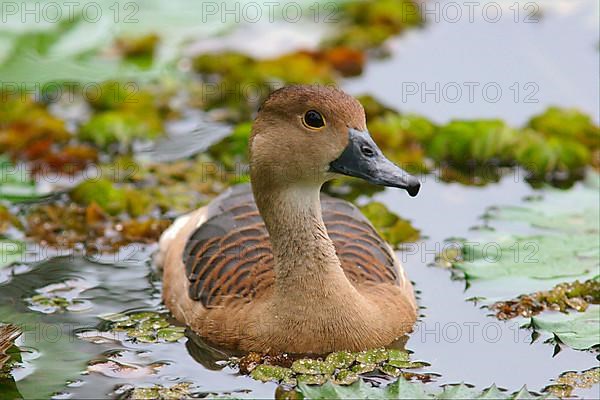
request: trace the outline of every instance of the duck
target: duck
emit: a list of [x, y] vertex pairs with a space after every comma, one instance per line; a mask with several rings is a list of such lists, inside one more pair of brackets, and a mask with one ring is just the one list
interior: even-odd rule
[[210, 343], [244, 352], [309, 354], [324, 354], [336, 351], [357, 351], [389, 345], [411, 331], [417, 316], [417, 306], [413, 287], [390, 245], [384, 241], [364, 215], [352, 203], [320, 193], [322, 186], [331, 179], [342, 176], [361, 178], [373, 184], [404, 189], [413, 198], [420, 191], [420, 181], [386, 158], [368, 133], [364, 108], [355, 98], [336, 88], [316, 85], [294, 85], [281, 88], [271, 93], [260, 107], [253, 123], [248, 143], [250, 184], [236, 185], [221, 194], [205, 206], [176, 219], [160, 238], [157, 261], [163, 272], [163, 301], [174, 317]]

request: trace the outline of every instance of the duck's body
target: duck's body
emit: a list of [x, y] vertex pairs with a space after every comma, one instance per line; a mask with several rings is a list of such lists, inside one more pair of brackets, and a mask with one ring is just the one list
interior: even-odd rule
[[[291, 154], [305, 138], [300, 135], [288, 137], [286, 141], [273, 141], [267, 128], [274, 123], [269, 117], [286, 98], [281, 94], [266, 102], [255, 123], [251, 144], [251, 185], [242, 185], [222, 194], [207, 206], [179, 219], [161, 238], [159, 258], [164, 267], [163, 299], [175, 317], [185, 323], [202, 336], [218, 344], [247, 351], [307, 353], [324, 353], [337, 350], [357, 350], [386, 345], [412, 329], [416, 316], [416, 307], [412, 285], [405, 275], [392, 250], [379, 236], [365, 217], [350, 203], [319, 194], [322, 183], [333, 176], [327, 165], [337, 162], [347, 167], [347, 156], [348, 138], [330, 137], [319, 144], [323, 160], [297, 157]], [[325, 104], [330, 119], [345, 117], [349, 127], [364, 130], [364, 113], [350, 97], [333, 89], [319, 89], [342, 103], [335, 110], [332, 104]], [[304, 97], [315, 94], [311, 88], [301, 87], [285, 94], [300, 103], [309, 101]], [[317, 107], [313, 104], [298, 104], [302, 109]]]

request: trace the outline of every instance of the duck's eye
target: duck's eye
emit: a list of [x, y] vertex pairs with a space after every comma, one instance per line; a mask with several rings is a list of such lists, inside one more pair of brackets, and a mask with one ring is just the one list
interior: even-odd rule
[[325, 126], [325, 121], [322, 115], [318, 111], [312, 110], [308, 110], [305, 114], [303, 118], [303, 123], [307, 128], [312, 129], [319, 129]]

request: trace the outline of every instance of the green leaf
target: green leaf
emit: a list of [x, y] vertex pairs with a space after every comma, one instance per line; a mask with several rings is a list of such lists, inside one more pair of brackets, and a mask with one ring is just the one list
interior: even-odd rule
[[0, 268], [7, 266], [19, 261], [23, 260], [23, 256], [26, 247], [25, 243], [16, 240], [0, 239]]
[[0, 155], [0, 200], [6, 200], [12, 202], [35, 200], [39, 199], [47, 195], [46, 193], [41, 193], [38, 188], [28, 169], [22, 166], [14, 166], [4, 155]]
[[384, 239], [394, 247], [401, 243], [419, 240], [420, 232], [412, 226], [410, 222], [401, 218], [388, 210], [384, 204], [379, 202], [371, 202], [359, 209], [371, 222]]
[[587, 310], [581, 313], [557, 314], [544, 314], [531, 318], [530, 323], [534, 329], [548, 332], [555, 335], [565, 344], [575, 349], [584, 350], [600, 344], [600, 331], [598, 328], [600, 325], [600, 306], [596, 305], [590, 305]]
[[495, 385], [482, 392], [474, 388], [469, 387], [463, 384], [446, 386], [441, 389], [434, 389], [430, 386], [418, 381], [409, 381], [400, 376], [398, 380], [384, 387], [374, 387], [361, 380], [351, 385], [341, 386], [328, 382], [321, 386], [311, 386], [300, 383], [298, 389], [306, 399], [413, 399], [417, 400], [428, 399], [444, 399], [448, 400], [459, 399], [508, 399], [539, 398], [539, 396], [529, 392], [524, 386], [519, 392], [512, 394], [504, 393], [498, 390]]

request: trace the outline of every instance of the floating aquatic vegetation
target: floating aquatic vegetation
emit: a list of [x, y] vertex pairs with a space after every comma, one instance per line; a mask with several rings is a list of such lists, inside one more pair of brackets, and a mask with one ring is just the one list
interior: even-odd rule
[[379, 192], [383, 191], [385, 187], [371, 184], [361, 179], [346, 177], [341, 177], [339, 178], [325, 183], [324, 187], [324, 191], [335, 197], [342, 198], [348, 201], [354, 202], [355, 201], [362, 196], [370, 197]]
[[27, 299], [26, 300], [31, 310], [41, 312], [45, 314], [49, 314], [58, 312], [73, 311], [82, 311], [89, 310], [92, 306], [90, 302], [79, 298], [80, 294], [91, 287], [85, 280], [77, 278], [67, 280], [63, 282], [51, 284], [36, 290], [37, 294]]
[[[489, 221], [511, 221], [515, 224], [525, 224], [537, 229], [536, 234], [524, 235], [514, 235], [493, 231], [470, 240], [462, 248], [462, 261], [453, 264], [453, 267], [463, 272], [467, 280], [510, 278], [522, 277], [533, 280], [556, 278], [579, 278], [588, 275], [598, 268], [600, 253], [597, 245], [600, 238], [600, 212], [598, 191], [594, 186], [588, 185], [578, 190], [563, 192], [556, 190], [547, 190], [541, 200], [531, 200], [518, 207], [499, 207], [489, 210], [486, 216]], [[573, 204], [578, 204], [576, 211], [567, 206]]]
[[[168, 387], [160, 385], [154, 385], [150, 387], [136, 387], [128, 389], [124, 392], [124, 398], [134, 400], [175, 400], [195, 397], [191, 391], [191, 384], [186, 382], [181, 382]], [[119, 390], [123, 392], [123, 389]]]
[[324, 41], [323, 47], [346, 46], [354, 49], [367, 50], [379, 47], [389, 38], [398, 34], [406, 28], [422, 25], [421, 15], [417, 3], [410, 0], [386, 0], [374, 2], [358, 0], [340, 3], [340, 16], [336, 16], [338, 25], [337, 33]]
[[21, 227], [19, 219], [10, 212], [4, 205], [0, 204], [0, 235], [5, 233], [9, 229], [12, 227]]
[[[529, 327], [553, 333], [561, 342], [576, 349], [585, 349], [598, 344], [598, 318], [600, 293], [597, 273], [600, 262], [600, 252], [598, 246], [600, 239], [600, 197], [597, 187], [597, 175], [591, 174], [590, 180], [579, 188], [566, 192], [549, 188], [539, 196], [528, 199], [519, 206], [491, 208], [485, 215], [488, 224], [504, 224], [502, 230], [490, 228], [478, 231], [478, 236], [469, 238], [450, 248], [449, 252], [438, 256], [439, 263], [450, 265], [454, 271], [459, 271], [472, 287], [476, 285], [484, 287], [483, 294], [493, 290], [492, 298], [514, 297], [515, 290], [533, 294], [519, 296], [516, 300], [497, 301], [489, 306], [501, 320], [519, 316], [532, 317]], [[556, 310], [569, 313], [565, 315], [558, 314], [540, 313], [545, 310]], [[516, 234], [504, 233], [512, 230], [521, 231], [525, 228], [527, 233]], [[568, 279], [574, 283], [561, 283]], [[574, 210], [572, 204], [578, 204]]]
[[96, 114], [86, 123], [81, 127], [78, 134], [80, 139], [85, 141], [89, 141], [102, 148], [107, 148], [111, 145], [115, 144], [122, 148], [129, 150], [132, 143], [136, 140], [150, 140], [155, 139], [163, 133], [162, 123], [159, 117], [150, 113], [136, 114], [128, 110], [118, 111], [106, 111]]
[[563, 175], [567, 177], [580, 178], [583, 174], [583, 168], [592, 163], [592, 156], [589, 148], [582, 143], [570, 138], [565, 138], [553, 136], [548, 137], [536, 131], [528, 130], [523, 130], [519, 137], [519, 141], [515, 146], [515, 161], [531, 174], [530, 180], [547, 180], [551, 182]]
[[72, 175], [84, 169], [90, 164], [97, 161], [98, 157], [97, 151], [91, 147], [79, 144], [70, 144], [71, 135], [68, 131], [64, 121], [50, 114], [45, 106], [32, 100], [24, 95], [0, 101], [0, 144], [0, 153], [5, 153], [14, 161], [28, 162], [32, 165], [28, 170], [34, 175], [56, 172]]
[[170, 224], [170, 220], [153, 218], [129, 219], [120, 220], [105, 213], [96, 203], [92, 203], [85, 207], [72, 203], [43, 204], [29, 209], [26, 216], [25, 232], [28, 238], [37, 242], [43, 246], [47, 245], [59, 249], [72, 249], [82, 243], [86, 255], [93, 256], [97, 254], [114, 253], [120, 248], [132, 243], [156, 243], [161, 234]]
[[458, 168], [474, 164], [480, 164], [492, 162], [496, 162], [500, 165], [505, 165], [513, 162], [512, 149], [516, 142], [518, 134], [516, 130], [510, 128], [503, 122], [499, 120], [475, 120], [471, 121], [453, 121], [441, 127], [433, 137], [427, 149], [428, 155], [438, 162], [448, 162], [453, 166]]
[[126, 211], [127, 205], [127, 198], [125, 190], [117, 187], [110, 181], [103, 178], [92, 180], [86, 180], [81, 183], [71, 191], [70, 196], [75, 202], [84, 205], [88, 205], [95, 203], [104, 211], [112, 215], [115, 215]]
[[[46, 195], [40, 191], [29, 171], [21, 166], [17, 167], [13, 163], [9, 161], [2, 155], [0, 155], [0, 200], [5, 200], [9, 202], [19, 202], [33, 200], [37, 200], [42, 198]], [[7, 213], [9, 211], [5, 209]]]
[[0, 238], [0, 268], [10, 265], [16, 262], [22, 261], [26, 246], [22, 241], [6, 239]]
[[378, 117], [369, 120], [368, 125], [369, 131], [384, 153], [392, 160], [408, 171], [414, 173], [425, 172], [429, 169], [425, 157], [425, 151], [424, 146], [434, 134], [436, 128], [430, 121], [423, 117], [411, 114], [401, 115], [397, 113], [388, 112]]
[[[253, 378], [264, 382], [271, 381], [293, 386], [301, 384], [314, 385], [321, 385], [329, 380], [340, 385], [348, 385], [360, 379], [360, 374], [367, 374], [378, 369], [387, 376], [396, 377], [403, 375], [407, 377], [413, 377], [417, 376], [404, 370], [409, 369], [419, 369], [430, 365], [423, 362], [413, 362], [409, 360], [409, 354], [403, 350], [379, 348], [355, 353], [344, 351], [332, 353], [323, 358], [298, 358], [286, 354], [276, 355], [261, 355], [257, 353], [250, 353], [240, 358], [231, 358], [229, 363], [239, 368], [240, 373], [248, 374]], [[427, 374], [422, 374], [423, 380], [430, 380], [431, 376]]]
[[210, 147], [209, 152], [213, 159], [223, 164], [223, 166], [229, 170], [235, 170], [236, 166], [248, 164], [248, 143], [251, 131], [252, 123], [246, 122], [237, 125], [234, 129], [231, 135], [230, 135], [218, 143]]
[[519, 296], [517, 299], [497, 302], [490, 306], [489, 308], [496, 313], [497, 319], [511, 319], [519, 316], [524, 317], [530, 317], [536, 315], [545, 310], [551, 310], [565, 312], [572, 310], [581, 312], [586, 310], [590, 304], [600, 304], [600, 277], [581, 282], [577, 280], [570, 283], [560, 283], [550, 290], [546, 291], [539, 291], [532, 294]]
[[377, 202], [371, 202], [360, 208], [361, 212], [368, 218], [377, 230], [388, 243], [395, 247], [404, 242], [412, 242], [418, 240], [420, 236], [419, 230], [413, 227], [410, 222], [399, 217], [395, 214], [389, 211], [383, 203]]
[[[409, 381], [400, 376], [396, 381], [384, 387], [375, 387], [361, 380], [349, 385], [338, 385], [331, 382], [327, 382], [321, 386], [314, 386], [300, 383], [297, 390], [306, 398], [315, 399], [356, 399], [360, 398], [377, 399], [499, 399], [527, 399], [541, 397], [533, 393], [529, 392], [525, 386], [517, 392], [510, 394], [499, 390], [495, 385], [485, 390], [481, 391], [465, 384], [455, 385], [447, 385], [440, 389], [433, 389], [419, 381], [415, 382]], [[543, 398], [548, 396], [540, 396]]]
[[577, 350], [586, 350], [596, 346], [600, 345], [600, 333], [597, 328], [600, 324], [600, 306], [596, 305], [591, 305], [584, 311], [579, 313], [559, 314], [552, 314], [546, 313], [532, 317], [527, 325], [536, 331], [544, 331], [554, 335], [559, 341]]
[[411, 172], [428, 172], [435, 164], [443, 181], [482, 185], [500, 180], [504, 168], [519, 166], [529, 173], [528, 180], [533, 184], [546, 181], [559, 186], [583, 178], [585, 167], [591, 165], [597, 168], [600, 162], [600, 128], [593, 123], [590, 117], [575, 110], [568, 110], [552, 107], [542, 114], [533, 117], [524, 129], [510, 127], [500, 120], [455, 120], [445, 125], [437, 126], [422, 116], [399, 113], [369, 96], [362, 96], [370, 132], [383, 151], [394, 161]]
[[556, 379], [554, 384], [547, 386], [544, 391], [560, 398], [569, 398], [573, 397], [573, 391], [577, 388], [589, 389], [594, 385], [600, 383], [600, 367], [596, 367], [580, 372], [566, 372], [562, 374]]
[[231, 52], [201, 54], [193, 60], [194, 69], [201, 73], [210, 84], [203, 89], [202, 97], [205, 109], [223, 108], [228, 111], [228, 119], [234, 121], [247, 121], [271, 91], [286, 84], [333, 84], [336, 79], [336, 74], [331, 65], [307, 52], [300, 52], [288, 54], [272, 59], [258, 60], [244, 54]]
[[556, 107], [550, 107], [541, 114], [535, 116], [530, 119], [527, 126], [532, 129], [543, 134], [547, 137], [555, 137], [567, 139], [573, 139], [587, 147], [595, 149], [600, 148], [600, 127], [596, 126], [591, 117], [575, 109], [567, 109]]
[[117, 38], [114, 43], [114, 50], [127, 61], [133, 63], [137, 66], [143, 68], [150, 68], [152, 65], [156, 48], [160, 41], [159, 35], [155, 33], [151, 33], [140, 36], [121, 36]]
[[126, 333], [129, 338], [136, 341], [144, 343], [155, 343], [160, 342], [164, 343], [177, 342], [185, 336], [185, 327], [173, 325], [166, 320], [165, 316], [155, 312], [140, 312], [131, 314], [109, 314], [101, 315], [100, 318], [110, 322], [109, 328], [112, 333], [122, 332]]

